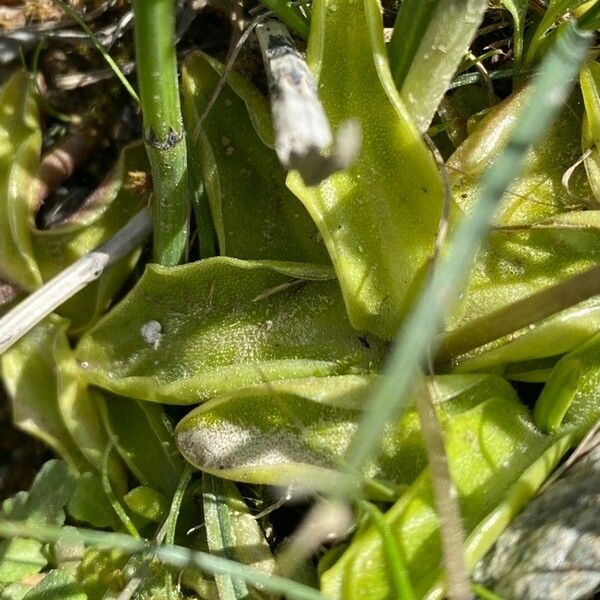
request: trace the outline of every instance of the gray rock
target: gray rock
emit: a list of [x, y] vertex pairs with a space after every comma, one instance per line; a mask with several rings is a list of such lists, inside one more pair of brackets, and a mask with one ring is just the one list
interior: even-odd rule
[[500, 537], [492, 550], [477, 566], [474, 573], [474, 580], [493, 590], [507, 600], [575, 600], [591, 598], [600, 588], [600, 448], [596, 448], [528, 504], [526, 508]]

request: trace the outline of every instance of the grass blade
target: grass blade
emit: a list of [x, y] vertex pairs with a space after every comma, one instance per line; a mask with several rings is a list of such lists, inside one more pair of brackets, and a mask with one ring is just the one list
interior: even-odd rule
[[[470, 45], [481, 22], [488, 5], [487, 0], [447, 0], [438, 6], [435, 11], [430, 11], [426, 29], [420, 31], [418, 47], [406, 49], [414, 53], [408, 69], [399, 86], [396, 72], [392, 71], [402, 99], [410, 112], [420, 132], [424, 133], [428, 128], [442, 98], [451, 82], [452, 78]], [[422, 15], [426, 7], [422, 7], [417, 14]], [[418, 22], [414, 25], [422, 27], [423, 23]], [[402, 69], [405, 68], [403, 56]], [[403, 35], [401, 30], [397, 35]]]
[[391, 72], [398, 89], [401, 89], [434, 14], [440, 0], [404, 0], [401, 5], [395, 21], [392, 37], [388, 46], [388, 53]]
[[183, 569], [194, 568], [213, 575], [227, 573], [243, 580], [250, 585], [275, 594], [285, 595], [289, 600], [326, 600], [319, 591], [291, 580], [275, 575], [271, 575], [230, 560], [176, 545], [159, 546], [146, 540], [139, 540], [127, 535], [72, 527], [67, 530], [60, 527], [20, 521], [2, 520], [0, 524], [0, 537], [8, 538], [23, 537], [50, 543], [58, 541], [73, 539], [102, 550], [117, 549], [129, 555], [140, 554], [150, 554], [164, 564]]

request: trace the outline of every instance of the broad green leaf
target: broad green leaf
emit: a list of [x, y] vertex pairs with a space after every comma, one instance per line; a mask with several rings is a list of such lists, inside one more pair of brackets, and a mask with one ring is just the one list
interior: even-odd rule
[[446, 0], [438, 4], [430, 19], [400, 90], [400, 97], [413, 119], [420, 133], [425, 133], [430, 126], [440, 102], [447, 90], [453, 77], [470, 46], [488, 6], [487, 0]]
[[[352, 329], [348, 323], [337, 283], [330, 268], [311, 265], [271, 262], [247, 262], [229, 258], [212, 258], [173, 269], [150, 265], [137, 285], [121, 304], [111, 311], [79, 344], [77, 354], [85, 376], [89, 382], [127, 397], [176, 404], [191, 404], [208, 399], [217, 394], [262, 381], [308, 376], [376, 371], [385, 353], [385, 345], [373, 337], [366, 338]], [[150, 322], [154, 322], [157, 335], [151, 339], [143, 335]]]
[[[101, 468], [103, 453], [109, 441], [97, 411], [97, 392], [88, 389], [82, 380], [67, 338], [68, 321], [52, 314], [0, 358], [3, 379], [11, 400], [15, 425], [45, 442], [79, 472]], [[125, 477], [122, 467], [118, 460], [112, 457], [110, 463], [110, 476], [117, 489], [125, 490]]]
[[[50, 460], [43, 465], [33, 482], [29, 492], [21, 492], [14, 497], [3, 501], [0, 519], [23, 520], [44, 525], [63, 525], [65, 517], [64, 508], [72, 494], [76, 480], [64, 462], [56, 460]], [[30, 575], [38, 573], [47, 564], [47, 557], [42, 543], [31, 539], [14, 538], [0, 541], [0, 583], [18, 582]]]
[[42, 139], [39, 123], [39, 112], [30, 78], [26, 70], [19, 70], [0, 89], [0, 277], [9, 281], [28, 291], [32, 291], [42, 283], [41, 275], [33, 254], [30, 230], [32, 223], [31, 214], [36, 209], [34, 205], [36, 190], [35, 180]]
[[[347, 448], [358, 427], [363, 411], [368, 408], [368, 393], [373, 376], [343, 376], [279, 381], [234, 392], [205, 403], [184, 417], [176, 429], [177, 444], [184, 457], [198, 468], [225, 478], [251, 483], [284, 486], [293, 485], [325, 491], [335, 487]], [[411, 409], [397, 422], [386, 429], [378, 461], [365, 469], [365, 477], [383, 480], [394, 487], [409, 485], [426, 465], [426, 457], [419, 429], [419, 419], [415, 409]], [[510, 386], [498, 378], [485, 376], [446, 376], [435, 379], [430, 385], [442, 420], [453, 414], [467, 410], [484, 397], [496, 394], [510, 394]]]
[[18, 582], [29, 576], [39, 573], [47, 565], [47, 558], [45, 554], [42, 550], [43, 544], [34, 539], [15, 538], [8, 540], [2, 540], [0, 543], [0, 585], [2, 584]]
[[[271, 146], [270, 117], [268, 105], [259, 91], [237, 74], [232, 73], [205, 121], [189, 158], [200, 163], [221, 254], [235, 258], [285, 260], [328, 264], [329, 259], [316, 227], [304, 207], [285, 185], [286, 174]], [[195, 53], [185, 60], [182, 76], [184, 110], [188, 129], [193, 132], [218, 83], [222, 67], [201, 53]]]
[[13, 421], [16, 427], [37, 438], [49, 446], [76, 471], [87, 471], [91, 466], [77, 446], [65, 425], [61, 414], [57, 380], [59, 376], [54, 350], [56, 339], [63, 335], [68, 323], [58, 317], [51, 316], [37, 326], [9, 350], [0, 357], [0, 364], [3, 381], [11, 402]]
[[24, 600], [87, 600], [87, 595], [84, 593], [83, 588], [74, 576], [60, 569], [53, 569], [45, 575], [43, 579], [25, 595]]
[[[456, 356], [454, 349], [468, 343], [468, 330], [463, 335], [461, 328], [474, 319], [480, 318], [594, 266], [598, 261], [597, 251], [600, 231], [600, 212], [580, 210], [590, 197], [590, 191], [582, 169], [571, 178], [570, 194], [561, 182], [564, 172], [578, 160], [581, 150], [576, 142], [581, 104], [579, 97], [574, 95], [569, 105], [552, 127], [543, 143], [529, 153], [526, 170], [510, 189], [496, 217], [497, 228], [492, 230], [486, 246], [480, 250], [459, 310], [451, 317], [448, 327], [453, 342], [444, 351]], [[597, 302], [587, 302], [473, 352], [460, 359], [461, 371], [480, 370], [513, 362], [527, 361], [564, 353], [594, 333]], [[494, 160], [499, 150], [508, 139], [514, 123], [515, 113], [524, 100], [524, 93], [519, 91], [489, 113], [449, 161], [454, 195], [465, 212], [472, 211], [479, 188], [478, 179]]]
[[345, 172], [334, 174], [316, 187], [306, 187], [297, 173], [289, 174], [288, 185], [305, 205], [317, 225], [331, 257], [341, 287], [350, 321], [355, 328], [368, 331], [387, 339], [394, 337], [412, 294], [419, 286], [432, 253], [443, 201], [441, 181], [435, 162], [421, 139], [397, 93], [387, 63], [378, 0], [319, 0], [313, 4], [308, 61], [318, 78], [319, 94], [334, 129], [347, 119], [356, 119], [362, 130], [362, 147], [356, 162]]
[[78, 521], [94, 526], [92, 527], [103, 528], [108, 527], [117, 531], [121, 530], [122, 526], [102, 486], [102, 484], [99, 474], [88, 472], [80, 476], [77, 481], [73, 495], [70, 499], [67, 508], [69, 515]]
[[[250, 514], [238, 490], [232, 483], [206, 474], [203, 478], [203, 495], [204, 518], [209, 552], [219, 556], [223, 556], [272, 574], [275, 569], [275, 561], [258, 523]], [[227, 574], [215, 576], [215, 578], [220, 600], [226, 600], [246, 598], [265, 598], [270, 596], [247, 587], [244, 581], [235, 578]]]
[[[538, 223], [515, 229], [498, 229], [491, 234], [486, 247], [480, 252], [460, 309], [450, 323], [452, 339], [451, 346], [445, 348], [445, 352], [469, 342], [469, 330], [463, 335], [460, 328], [473, 319], [484, 316], [595, 266], [600, 259], [600, 211], [583, 211], [562, 214]], [[510, 334], [460, 358], [461, 370], [477, 370], [507, 363], [541, 358], [565, 353], [595, 333], [600, 305], [597, 299], [592, 299], [548, 318], [535, 325]]]
[[[35, 258], [45, 282], [111, 237], [131, 219], [148, 202], [148, 186], [136, 185], [137, 181], [145, 181], [149, 169], [143, 144], [135, 143], [123, 148], [117, 162], [96, 190], [90, 195], [79, 209], [62, 224], [50, 229], [33, 231], [32, 240]], [[81, 331], [97, 320], [108, 307], [115, 295], [131, 272], [139, 256], [139, 251], [134, 251], [130, 256], [113, 266], [97, 281], [89, 285], [59, 308], [57, 312], [71, 320], [71, 332]]]
[[[569, 195], [561, 181], [564, 174], [580, 157], [580, 120], [582, 112], [581, 97], [575, 92], [569, 103], [554, 122], [543, 141], [528, 152], [524, 171], [508, 190], [504, 200], [495, 215], [494, 224], [500, 226], [520, 226], [534, 223], [580, 206], [582, 201], [590, 197], [590, 191], [583, 173], [577, 170], [571, 179], [570, 188], [573, 196]], [[527, 99], [527, 86], [490, 110], [448, 161], [447, 166], [451, 180], [453, 195], [460, 206], [467, 214], [471, 213], [480, 191], [480, 178], [495, 160], [511, 136], [516, 118]]]
[[161, 406], [126, 398], [106, 394], [104, 398], [103, 415], [106, 426], [116, 446], [117, 450], [135, 477], [145, 486], [150, 486], [163, 494], [170, 500], [180, 479], [184, 463], [174, 444], [172, 427]]
[[[573, 441], [571, 436], [554, 437], [541, 434], [535, 428], [527, 411], [509, 390], [502, 393], [482, 396], [479, 404], [464, 412], [452, 416], [444, 424], [446, 448], [452, 477], [459, 495], [464, 528], [469, 535], [465, 549], [470, 569], [493, 543], [494, 539], [536, 490]], [[405, 557], [417, 597], [443, 598], [440, 561], [441, 555], [438, 524], [428, 470], [426, 469], [385, 515], [385, 520], [394, 533]], [[356, 598], [381, 599], [389, 597], [389, 587], [381, 538], [377, 529], [372, 526], [358, 534], [338, 561], [321, 576], [322, 589], [327, 597], [348, 600]]]
[[600, 327], [600, 303], [596, 297], [569, 309], [565, 310], [534, 325], [520, 330], [462, 356], [453, 363], [455, 372], [474, 372], [492, 370], [497, 373], [499, 368], [504, 368], [504, 374], [508, 379], [527, 381], [546, 381], [550, 371], [561, 355], [572, 350], [590, 338]]
[[149, 486], [138, 486], [127, 493], [124, 497], [124, 502], [133, 513], [145, 519], [155, 522], [161, 522], [169, 510], [169, 503], [166, 497], [158, 491]]

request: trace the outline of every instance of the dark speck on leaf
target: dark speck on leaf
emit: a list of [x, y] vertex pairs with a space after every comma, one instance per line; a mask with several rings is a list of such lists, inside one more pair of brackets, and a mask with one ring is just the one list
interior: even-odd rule
[[357, 336], [358, 339], [363, 346], [364, 347], [367, 349], [371, 349], [370, 343], [368, 341], [366, 336]]

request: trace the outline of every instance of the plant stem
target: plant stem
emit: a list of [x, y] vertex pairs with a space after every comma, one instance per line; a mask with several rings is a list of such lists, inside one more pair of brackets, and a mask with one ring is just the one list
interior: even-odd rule
[[383, 548], [388, 565], [388, 570], [390, 582], [390, 586], [398, 600], [415, 600], [415, 596], [409, 576], [407, 567], [400, 546], [400, 540], [396, 539], [389, 525], [380, 510], [374, 505], [366, 501], [361, 501], [360, 504], [370, 517], [380, 534]]
[[421, 430], [427, 457], [436, 510], [438, 516], [443, 560], [446, 576], [447, 596], [448, 600], [464, 600], [470, 598], [468, 577], [463, 548], [465, 539], [457, 491], [451, 476], [443, 436], [429, 391], [423, 379], [419, 378], [417, 383], [416, 404]]
[[181, 114], [174, 35], [174, 0], [132, 0], [135, 17], [135, 36], [137, 68], [144, 125], [144, 139], [152, 171], [154, 191], [153, 217], [154, 223], [154, 258], [158, 263], [169, 266], [178, 264], [182, 259], [186, 250], [189, 212], [188, 205], [187, 154]]

